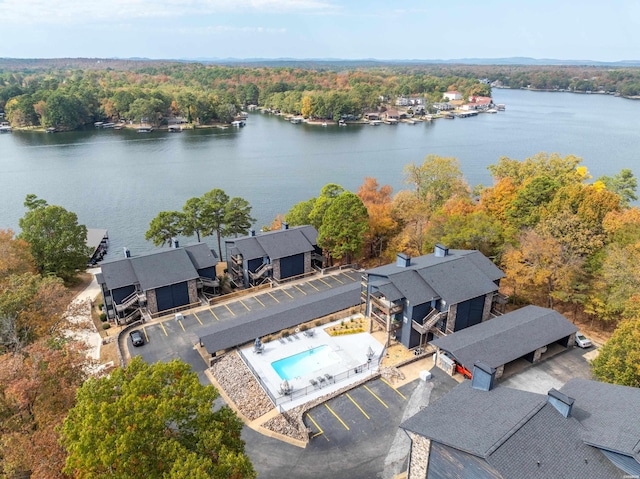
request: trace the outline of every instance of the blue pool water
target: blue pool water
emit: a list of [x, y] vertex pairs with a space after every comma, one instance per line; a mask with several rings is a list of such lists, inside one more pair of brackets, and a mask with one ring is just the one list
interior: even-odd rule
[[319, 370], [333, 365], [341, 361], [339, 356], [329, 349], [327, 345], [322, 345], [312, 349], [275, 361], [271, 364], [273, 368], [283, 380], [290, 380], [297, 377], [302, 377], [315, 374]]

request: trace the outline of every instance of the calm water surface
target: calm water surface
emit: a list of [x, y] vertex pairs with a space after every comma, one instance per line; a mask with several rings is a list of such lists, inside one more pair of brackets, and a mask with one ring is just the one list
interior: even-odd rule
[[[508, 105], [505, 112], [465, 119], [441, 120], [413, 125], [326, 127], [311, 125], [291, 125], [280, 118], [256, 113], [250, 116], [246, 127], [241, 129], [205, 129], [173, 134], [162, 132], [140, 134], [130, 131], [95, 130], [53, 134], [18, 132], [0, 135], [0, 228], [18, 229], [18, 219], [24, 215], [23, 200], [29, 192], [78, 214], [79, 222], [91, 227], [108, 229], [112, 247], [110, 256], [119, 255], [123, 245], [136, 254], [153, 248], [143, 239], [149, 223], [160, 211], [180, 209], [188, 198], [200, 195], [213, 188], [223, 188], [229, 195], [246, 198], [253, 207], [256, 229], [271, 222], [278, 213], [285, 213], [293, 204], [317, 195], [322, 186], [333, 181], [354, 192], [367, 176], [375, 177], [380, 184], [389, 184], [396, 190], [403, 188], [403, 167], [412, 162], [421, 163], [427, 154], [458, 157], [463, 172], [471, 185], [492, 183], [486, 167], [504, 156], [522, 159], [542, 151], [579, 155], [594, 177], [614, 174], [623, 168], [630, 168], [640, 177], [640, 102], [608, 96], [534, 92], [515, 90], [493, 90], [494, 102]], [[214, 246], [215, 240], [208, 237], [207, 242]]]

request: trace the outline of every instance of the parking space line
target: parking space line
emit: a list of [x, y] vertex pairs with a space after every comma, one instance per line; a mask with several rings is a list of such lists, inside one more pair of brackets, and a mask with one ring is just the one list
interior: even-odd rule
[[370, 418], [367, 414], [356, 402], [347, 392], [346, 396], [360, 411], [369, 421], [370, 419]]
[[251, 311], [251, 309], [242, 301], [244, 300], [239, 300], [239, 302], [248, 310], [246, 311]]
[[236, 314], [231, 310], [227, 304], [224, 305], [229, 312], [234, 316], [236, 316]]
[[339, 282], [340, 284], [344, 284], [344, 282], [337, 277], [340, 275], [331, 275], [333, 276], [329, 276]]
[[340, 274], [343, 274], [352, 281], [356, 281], [356, 279], [352, 277], [348, 274], [346, 272], [344, 272]]
[[269, 294], [277, 303], [281, 302], [270, 292], [267, 292], [268, 296]]
[[379, 397], [370, 389], [365, 385], [363, 385], [365, 389], [379, 401], [384, 407], [388, 409], [390, 407]]
[[295, 298], [284, 289], [280, 290], [287, 295], [288, 296], [290, 296], [288, 297], [292, 299]]
[[219, 321], [219, 319], [215, 313], [212, 308], [209, 308], [210, 311], [216, 320]]
[[148, 341], [149, 343], [149, 340], [147, 332], [145, 326], [142, 327], [145, 337], [147, 343]]
[[380, 378], [382, 382], [386, 384], [392, 389], [400, 396], [405, 400], [407, 399], [402, 393], [386, 380], [384, 378]]
[[[312, 437], [316, 437], [320, 435], [324, 435], [324, 432], [312, 417], [307, 413], [307, 416], [315, 426], [318, 430], [319, 432], [313, 435]], [[329, 441], [329, 440], [326, 436], [327, 435], [324, 436], [327, 441]]]
[[327, 286], [331, 288], [332, 288], [332, 286], [321, 278], [318, 278], [318, 280], [325, 284]]
[[181, 320], [180, 320], [178, 321], [177, 321], [180, 325], [184, 333], [185, 331], [186, 333], [185, 327], [184, 329], [184, 325], [183, 325]]
[[165, 336], [168, 336], [168, 334], [162, 322], [159, 323], [162, 328], [164, 332]]
[[327, 403], [323, 403], [326, 407], [338, 420], [347, 430], [351, 430], [350, 429], [346, 423], [329, 407]]
[[298, 286], [296, 285], [294, 285], [295, 288], [299, 290], [302, 294], [307, 295], [307, 293]]
[[314, 288], [317, 292], [318, 291], [320, 290], [311, 282], [313, 281], [310, 281], [305, 284], [307, 284]]
[[256, 295], [254, 298], [262, 307], [267, 307], [262, 302]]
[[199, 318], [195, 312], [194, 313], [193, 312], [194, 316], [200, 324], [201, 325], [203, 325], [202, 321]]

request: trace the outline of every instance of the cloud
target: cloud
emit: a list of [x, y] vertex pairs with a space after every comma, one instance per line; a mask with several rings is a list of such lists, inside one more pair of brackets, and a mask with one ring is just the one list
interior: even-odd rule
[[169, 18], [220, 13], [329, 13], [338, 11], [339, 7], [322, 0], [167, 0], [160, 1], [155, 0], [0, 0], [0, 24], [71, 24], [105, 22], [118, 22], [136, 19]]
[[284, 34], [287, 32], [286, 28], [251, 27], [245, 27], [225, 25], [217, 25], [219, 26], [195, 27], [183, 27], [178, 29], [179, 33], [187, 35], [204, 35], [224, 33], [264, 34]]

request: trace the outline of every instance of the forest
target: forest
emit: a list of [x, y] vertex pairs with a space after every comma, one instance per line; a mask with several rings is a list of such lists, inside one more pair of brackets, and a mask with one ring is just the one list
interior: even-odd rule
[[367, 63], [355, 68], [351, 63], [287, 63], [283, 66], [245, 65], [214, 65], [195, 63], [113, 60], [61, 60], [0, 60], [0, 109], [14, 128], [52, 128], [70, 130], [91, 126], [95, 121], [117, 121], [148, 122], [155, 126], [165, 124], [173, 117], [182, 117], [187, 123], [198, 125], [229, 123], [248, 105], [256, 105], [289, 114], [299, 114], [320, 119], [337, 120], [344, 116], [361, 116], [364, 112], [382, 109], [400, 95], [420, 95], [431, 103], [441, 101], [444, 91], [459, 90], [465, 98], [474, 95], [491, 96], [491, 86], [608, 93], [632, 97], [640, 94], [640, 68], [607, 69], [602, 67], [439, 65]]

